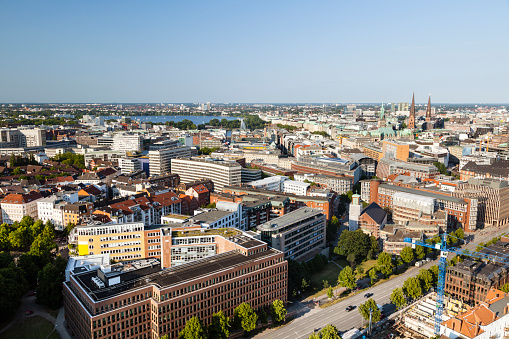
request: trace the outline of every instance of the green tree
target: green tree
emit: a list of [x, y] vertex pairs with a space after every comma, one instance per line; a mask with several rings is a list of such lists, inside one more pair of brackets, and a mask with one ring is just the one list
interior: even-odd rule
[[9, 227], [6, 223], [4, 223], [0, 225], [0, 250], [6, 250], [10, 249], [11, 245], [11, 243], [9, 237], [10, 231], [11, 231]]
[[51, 262], [56, 254], [58, 247], [52, 238], [49, 237], [46, 233], [42, 233], [34, 239], [30, 247], [28, 254], [32, 256], [38, 258], [36, 259], [40, 266], [44, 265]]
[[457, 238], [462, 239], [463, 241], [464, 237], [464, 232], [462, 228], [458, 228], [455, 232], [456, 239]]
[[27, 281], [32, 288], [36, 287], [37, 283], [37, 277], [40, 270], [36, 263], [36, 259], [31, 255], [25, 253], [19, 257], [17, 264], [18, 267], [22, 270]]
[[379, 242], [377, 238], [373, 236], [370, 236], [370, 240], [371, 246], [370, 250], [372, 250], [375, 254], [379, 252]]
[[365, 259], [371, 247], [370, 237], [366, 234], [360, 229], [354, 231], [350, 231], [346, 230], [342, 232], [338, 242], [338, 246], [334, 248], [334, 253], [348, 257], [351, 253], [355, 254], [356, 260], [360, 260]]
[[370, 314], [370, 309], [372, 313], [372, 322], [375, 323], [379, 321], [381, 316], [381, 312], [378, 307], [375, 301], [371, 298], [369, 298], [366, 302], [360, 305], [358, 309], [360, 313], [365, 320], [369, 320]]
[[417, 259], [421, 260], [425, 257], [426, 253], [425, 252], [425, 248], [421, 246], [416, 246], [415, 253]]
[[373, 285], [374, 281], [378, 278], [377, 274], [377, 270], [376, 267], [372, 267], [369, 271], [369, 276], [371, 280], [371, 285]]
[[249, 332], [255, 329], [257, 325], [258, 316], [248, 303], [244, 302], [235, 308], [234, 312], [235, 324], [239, 325], [243, 329], [247, 332]]
[[404, 295], [403, 290], [402, 288], [397, 288], [395, 289], [394, 289], [390, 296], [390, 299], [393, 304], [399, 309], [406, 305], [406, 299]]
[[428, 291], [434, 285], [433, 282], [433, 276], [431, 272], [429, 270], [425, 269], [421, 269], [418, 274], [417, 277], [419, 280], [421, 287], [422, 291]]
[[11, 247], [17, 248], [21, 249], [27, 247], [30, 242], [30, 232], [27, 226], [20, 226], [9, 234], [9, 240]]
[[321, 339], [320, 336], [319, 332], [317, 333], [312, 333], [309, 337], [309, 339]]
[[356, 257], [355, 253], [349, 253], [347, 257], [347, 260], [353, 268], [354, 264], [355, 266], [356, 261]]
[[208, 337], [210, 338], [227, 339], [230, 333], [229, 330], [229, 319], [221, 310], [218, 312], [213, 314], [212, 317], [211, 322], [208, 328]]
[[0, 317], [4, 319], [11, 317], [18, 307], [22, 296], [28, 290], [28, 284], [25, 279], [23, 273], [19, 268], [10, 267], [0, 269], [0, 306]]
[[441, 174], [446, 175], [448, 174], [447, 167], [443, 164], [440, 162], [433, 162], [433, 164], [438, 170]]
[[42, 270], [38, 273], [37, 298], [37, 302], [48, 306], [53, 309], [59, 308], [62, 304], [62, 286], [65, 279], [65, 268], [67, 261], [60, 256], [54, 261], [56, 262], [46, 264]]
[[0, 254], [0, 269], [3, 268], [7, 268], [14, 264], [14, 262], [13, 258], [10, 254], [9, 252], [1, 251]]
[[393, 273], [394, 265], [392, 261], [392, 257], [389, 253], [385, 252], [382, 252], [378, 257], [377, 262], [377, 266], [378, 270], [386, 276], [388, 276]]
[[266, 325], [268, 324], [268, 316], [264, 309], [263, 308], [259, 311], [258, 318], [261, 324]]
[[506, 293], [509, 293], [509, 283], [505, 283], [507, 284], [502, 285], [500, 289], [502, 291]]
[[361, 266], [357, 266], [356, 269], [357, 278], [362, 279], [364, 278], [366, 274], [365, 275], [365, 271], [363, 267]]
[[329, 299], [332, 299], [334, 296], [333, 290], [332, 286], [329, 286], [327, 289], [327, 295]]
[[416, 277], [410, 277], [404, 282], [403, 289], [404, 294], [409, 298], [415, 299], [419, 298], [422, 294], [422, 291], [419, 279]]
[[182, 339], [207, 339], [207, 335], [205, 330], [201, 322], [198, 317], [194, 316], [188, 320], [184, 328], [179, 334], [179, 338]]
[[402, 250], [400, 254], [401, 257], [404, 262], [408, 264], [409, 263], [414, 260], [414, 253], [413, 249], [409, 246], [405, 246]]
[[282, 322], [284, 321], [286, 317], [287, 311], [282, 300], [277, 299], [273, 301], [271, 308], [271, 315], [273, 322], [278, 323]]
[[337, 230], [339, 229], [340, 225], [339, 219], [334, 215], [328, 223], [327, 225], [326, 232], [326, 237], [327, 243], [331, 242], [332, 241], [336, 238]]
[[334, 325], [328, 324], [320, 331], [320, 335], [321, 339], [341, 339], [340, 335], [338, 334], [338, 330]]
[[338, 282], [340, 285], [349, 289], [352, 289], [356, 287], [356, 279], [353, 271], [351, 267], [347, 266], [348, 267], [343, 268], [340, 273], [338, 277]]
[[304, 278], [303, 277], [301, 284], [301, 289], [304, 291], [306, 291], [309, 287], [310, 286], [308, 281]]
[[19, 175], [23, 174], [23, 173], [19, 167], [17, 167], [12, 171], [12, 175]]

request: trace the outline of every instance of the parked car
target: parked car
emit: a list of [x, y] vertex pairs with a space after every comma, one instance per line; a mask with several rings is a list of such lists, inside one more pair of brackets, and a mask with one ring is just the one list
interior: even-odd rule
[[31, 291], [33, 292], [29, 292], [28, 295], [29, 296], [35, 296], [36, 295], [36, 291]]
[[363, 296], [366, 298], [371, 298], [369, 297], [373, 296], [373, 293], [367, 293]]
[[33, 314], [33, 310], [27, 310], [25, 313], [25, 315], [29, 315]]
[[346, 311], [349, 312], [355, 308], [356, 307], [351, 305], [347, 307], [346, 306]]

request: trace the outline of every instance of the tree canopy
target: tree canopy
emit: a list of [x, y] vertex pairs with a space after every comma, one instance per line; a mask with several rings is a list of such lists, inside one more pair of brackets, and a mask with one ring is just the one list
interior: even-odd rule
[[198, 317], [194, 316], [188, 320], [184, 328], [179, 334], [179, 339], [207, 339], [207, 335], [205, 330], [201, 322]]
[[382, 252], [379, 256], [377, 260], [377, 266], [378, 270], [386, 276], [390, 275], [394, 269], [394, 265], [392, 261], [392, 256], [388, 253], [386, 252]]
[[375, 301], [371, 298], [369, 298], [366, 302], [360, 305], [358, 309], [360, 313], [365, 320], [369, 320], [370, 313], [370, 309], [372, 313], [372, 322], [375, 323], [379, 321], [381, 317], [381, 312], [378, 307]]
[[258, 316], [248, 303], [244, 302], [235, 308], [234, 313], [235, 323], [238, 327], [238, 325], [247, 332], [249, 332], [255, 329], [257, 325]]
[[337, 245], [334, 249], [334, 253], [347, 257], [351, 254], [355, 254], [355, 260], [358, 261], [365, 259], [369, 252], [372, 247], [372, 243], [369, 235], [365, 234], [361, 229], [354, 231], [346, 230], [342, 232]]
[[282, 300], [277, 299], [275, 300], [274, 300], [271, 306], [271, 314], [273, 322], [278, 323], [282, 322], [284, 321], [286, 317], [287, 311]]
[[338, 283], [342, 286], [351, 289], [355, 288], [357, 284], [355, 275], [351, 267], [350, 266], [346, 266], [346, 267], [342, 269], [338, 277]]
[[391, 301], [398, 309], [406, 305], [406, 299], [404, 295], [403, 290], [402, 288], [397, 288], [395, 289], [394, 289], [390, 296], [390, 299]]
[[218, 312], [213, 314], [210, 325], [208, 327], [208, 338], [227, 339], [230, 333], [229, 330], [229, 318], [221, 310]]

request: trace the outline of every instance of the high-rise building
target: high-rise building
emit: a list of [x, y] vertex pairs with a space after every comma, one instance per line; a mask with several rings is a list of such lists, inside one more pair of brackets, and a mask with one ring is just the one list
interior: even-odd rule
[[185, 157], [187, 158], [191, 156], [191, 147], [187, 146], [182, 146], [178, 147], [175, 147], [152, 150], [149, 151], [149, 171], [151, 176], [158, 176], [168, 174], [171, 172], [171, 160], [176, 158]]
[[180, 176], [181, 183], [187, 183], [204, 178], [211, 179], [214, 183], [214, 187], [215, 191], [221, 191], [226, 186], [241, 185], [241, 166], [236, 162], [205, 158], [180, 158], [171, 160], [171, 172]]
[[143, 137], [138, 134], [115, 134], [113, 137], [113, 141], [112, 148], [113, 150], [130, 152], [134, 151], [137, 152], [141, 152], [143, 149], [142, 142], [143, 144]]
[[408, 123], [408, 128], [413, 129], [415, 128], [415, 96], [413, 93], [412, 101]]
[[22, 134], [21, 141], [21, 147], [33, 147], [42, 146], [46, 145], [46, 130], [42, 129], [21, 129], [20, 132]]
[[118, 160], [119, 166], [121, 169], [121, 173], [124, 174], [129, 174], [137, 171], [142, 169], [141, 164], [138, 159], [134, 158], [122, 158]]

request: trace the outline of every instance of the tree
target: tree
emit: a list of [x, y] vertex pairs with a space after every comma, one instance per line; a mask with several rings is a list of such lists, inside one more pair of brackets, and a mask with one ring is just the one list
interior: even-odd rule
[[37, 266], [35, 258], [31, 255], [25, 253], [18, 258], [17, 267], [22, 270], [27, 281], [32, 288], [36, 287], [37, 283], [37, 278], [40, 268]]
[[325, 326], [320, 332], [321, 339], [341, 339], [340, 335], [338, 333], [338, 329], [333, 325], [329, 324]]
[[0, 317], [4, 319], [11, 317], [19, 306], [21, 297], [27, 291], [28, 285], [25, 279], [22, 271], [18, 268], [9, 267], [0, 269], [0, 306]]
[[37, 296], [37, 302], [48, 306], [53, 309], [58, 309], [62, 304], [62, 285], [65, 278], [65, 268], [67, 261], [59, 256], [54, 263], [47, 263], [38, 275]]
[[309, 337], [309, 339], [322, 339], [320, 338], [320, 334], [319, 332], [317, 333], [312, 333]]
[[382, 252], [379, 256], [377, 260], [377, 266], [378, 270], [386, 276], [390, 275], [393, 271], [394, 265], [392, 261], [392, 257], [389, 253], [385, 252]]
[[194, 316], [188, 320], [184, 328], [179, 334], [179, 338], [182, 339], [207, 339], [206, 331], [205, 330], [201, 322], [198, 317]]
[[278, 323], [282, 322], [284, 321], [286, 317], [287, 311], [282, 300], [277, 299], [273, 301], [271, 308], [271, 314], [273, 322]]
[[18, 248], [25, 248], [30, 242], [30, 233], [28, 227], [19, 225], [19, 227], [9, 234], [9, 240], [11, 247]]
[[333, 290], [332, 286], [329, 286], [327, 289], [327, 295], [329, 299], [332, 299], [334, 296]]
[[7, 268], [11, 266], [11, 264], [14, 265], [14, 261], [12, 256], [11, 256], [9, 252], [5, 252], [3, 251], [1, 252], [0, 253], [0, 269], [3, 268]]
[[418, 274], [417, 277], [419, 279], [420, 285], [422, 290], [427, 291], [432, 287], [433, 287], [433, 276], [431, 272], [429, 270], [425, 269], [421, 269]]
[[458, 238], [462, 240], [464, 240], [464, 232], [462, 228], [458, 228], [455, 232], [456, 239], [457, 238]]
[[369, 298], [366, 302], [360, 305], [358, 309], [360, 313], [365, 320], [369, 320], [370, 315], [370, 311], [371, 309], [372, 322], [375, 323], [379, 321], [381, 316], [381, 312], [378, 307], [375, 301], [371, 298]]
[[401, 257], [404, 262], [408, 264], [409, 263], [414, 260], [414, 253], [413, 249], [409, 246], [405, 246], [402, 250], [400, 254]]
[[404, 295], [410, 298], [415, 299], [419, 298], [422, 294], [422, 291], [419, 279], [416, 277], [410, 277], [404, 282], [403, 289]]
[[12, 171], [12, 175], [19, 175], [23, 174], [23, 173], [19, 167], [17, 167]]
[[11, 245], [11, 243], [9, 239], [10, 230], [9, 226], [5, 223], [4, 223], [0, 225], [0, 250], [6, 250], [10, 249]]
[[357, 268], [356, 266], [356, 272], [357, 276], [359, 279], [363, 279], [365, 275], [365, 271], [363, 267], [362, 266], [358, 266]]
[[340, 238], [338, 242], [338, 246], [334, 248], [334, 253], [348, 257], [349, 254], [355, 254], [356, 260], [361, 260], [365, 258], [371, 248], [370, 237], [366, 234], [360, 229], [354, 231], [350, 231], [346, 230], [342, 232]]
[[448, 173], [446, 166], [440, 162], [433, 162], [433, 164], [438, 170], [441, 174], [445, 175], [449, 174]]
[[500, 290], [506, 293], [509, 293], [509, 283], [507, 283], [503, 285], [500, 288]]
[[355, 276], [351, 267], [347, 266], [348, 267], [343, 268], [340, 273], [338, 277], [338, 282], [340, 285], [349, 289], [352, 289], [356, 287], [356, 280]]
[[370, 236], [370, 240], [371, 246], [370, 250], [372, 250], [375, 254], [379, 252], [379, 242], [377, 238], [373, 236]]
[[394, 289], [390, 296], [390, 299], [393, 304], [399, 309], [405, 305], [406, 305], [406, 299], [404, 295], [403, 290], [402, 288], [398, 288]]
[[261, 324], [266, 325], [268, 324], [268, 316], [264, 309], [262, 308], [259, 313], [258, 316], [260, 318], [258, 318]]
[[340, 227], [340, 223], [338, 218], [334, 215], [328, 223], [327, 225], [326, 232], [326, 237], [327, 243], [334, 240], [336, 236], [338, 228]]
[[353, 268], [354, 264], [355, 266], [356, 261], [356, 257], [355, 253], [349, 253], [347, 257], [347, 260]]
[[371, 267], [373, 268], [369, 271], [369, 275], [371, 280], [371, 285], [373, 285], [374, 281], [378, 278], [377, 274], [377, 270], [376, 267]]
[[42, 233], [42, 234], [36, 237], [32, 243], [29, 250], [28, 254], [34, 256], [41, 267], [46, 264], [51, 262], [55, 255], [58, 247], [54, 241], [46, 233]]
[[426, 254], [425, 251], [424, 247], [420, 246], [416, 246], [415, 252], [415, 256], [420, 260], [424, 258]]
[[229, 330], [229, 319], [221, 310], [218, 312], [213, 314], [212, 317], [211, 322], [208, 328], [208, 337], [210, 338], [227, 339], [230, 333]]
[[301, 289], [304, 291], [306, 291], [309, 287], [310, 286], [308, 281], [304, 278], [303, 277], [301, 284]]
[[247, 332], [249, 332], [255, 329], [257, 325], [258, 316], [257, 315], [248, 303], [244, 302], [236, 307], [234, 311], [235, 324], [238, 325]]

